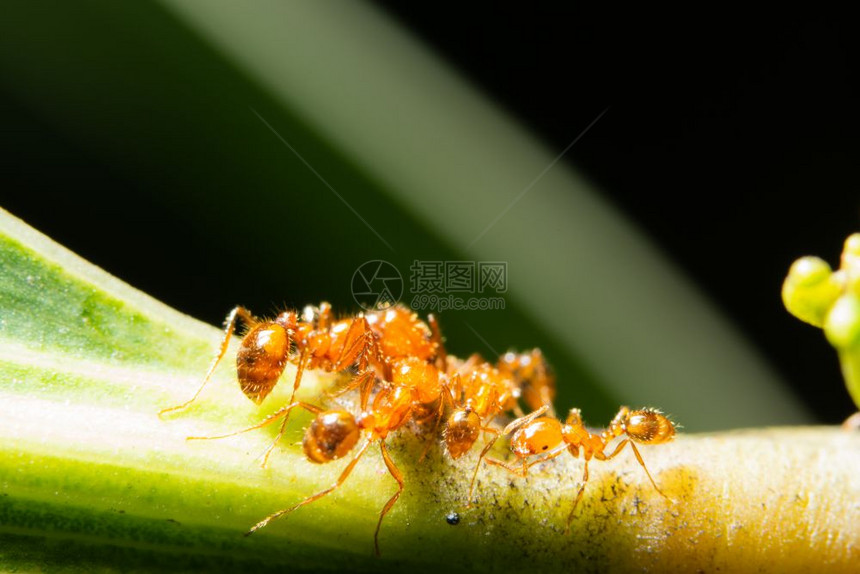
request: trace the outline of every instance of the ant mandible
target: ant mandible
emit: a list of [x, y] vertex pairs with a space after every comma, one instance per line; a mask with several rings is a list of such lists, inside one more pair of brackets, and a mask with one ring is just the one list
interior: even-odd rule
[[[636, 444], [660, 444], [672, 440], [675, 435], [675, 424], [657, 409], [648, 408], [632, 410], [625, 406], [621, 408], [605, 431], [599, 434], [592, 433], [584, 425], [580, 410], [575, 408], [571, 410], [564, 424], [554, 417], [542, 416], [549, 407], [545, 406], [530, 414], [512, 422], [502, 431], [504, 436], [512, 433], [510, 449], [520, 459], [521, 467], [510, 465], [503, 461], [486, 458], [488, 464], [500, 466], [519, 476], [525, 477], [529, 468], [534, 465], [555, 458], [566, 451], [576, 458], [581, 452], [585, 462], [581, 484], [568, 518], [565, 533], [569, 532], [575, 509], [582, 497], [589, 478], [588, 463], [592, 458], [603, 461], [613, 459], [629, 444], [653, 486], [660, 495], [668, 498], [657, 485], [647, 468]], [[605, 449], [612, 440], [622, 435], [626, 436], [609, 455], [605, 454]]]

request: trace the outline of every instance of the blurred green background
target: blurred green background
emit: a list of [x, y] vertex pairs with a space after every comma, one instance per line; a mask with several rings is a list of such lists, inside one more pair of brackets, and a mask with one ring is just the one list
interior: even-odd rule
[[[409, 304], [412, 261], [508, 262], [504, 311], [443, 311], [440, 318], [452, 353], [493, 355], [513, 348], [541, 347], [560, 376], [559, 408], [581, 405], [590, 424], [604, 424], [621, 403], [660, 406], [690, 430], [812, 421], [837, 423], [853, 410], [834, 355], [819, 332], [794, 320], [780, 307], [779, 286], [793, 258], [811, 252], [835, 261], [843, 238], [858, 227], [856, 61], [843, 19], [805, 14], [692, 16], [681, 29], [660, 14], [627, 14], [623, 21], [609, 10], [557, 4], [518, 10], [477, 5], [401, 5], [390, 2], [5, 2], [0, 27], [0, 124], [2, 131], [0, 205], [89, 260], [183, 312], [217, 325], [237, 302], [262, 314], [326, 299], [345, 313], [358, 310], [350, 289], [354, 271], [368, 260], [385, 260], [400, 270]], [[486, 297], [475, 289], [456, 297]]]

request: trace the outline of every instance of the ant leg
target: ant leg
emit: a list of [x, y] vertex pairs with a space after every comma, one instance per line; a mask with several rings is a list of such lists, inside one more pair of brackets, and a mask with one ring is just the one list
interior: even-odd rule
[[357, 388], [361, 388], [360, 397], [360, 407], [362, 411], [366, 410], [370, 395], [376, 375], [373, 369], [364, 371], [359, 374], [343, 387], [335, 391], [325, 393], [332, 398], [338, 397], [348, 392]]
[[431, 339], [436, 345], [436, 365], [440, 370], [444, 370], [447, 360], [447, 353], [444, 347], [440, 326], [437, 317], [431, 313], [427, 317], [432, 333]]
[[561, 445], [548, 453], [530, 462], [523, 458], [521, 460], [521, 468], [515, 467], [497, 459], [486, 458], [483, 460], [489, 464], [502, 467], [519, 477], [526, 478], [528, 469], [535, 465], [549, 461], [559, 456], [567, 450], [566, 445]]
[[[436, 421], [430, 437], [436, 437], [444, 415], [446, 403], [450, 408], [455, 408], [455, 402], [454, 393], [448, 383], [443, 380], [440, 383], [440, 388], [439, 407], [436, 416]], [[422, 463], [434, 441], [431, 438], [427, 443], [418, 462]], [[455, 375], [458, 385], [459, 383], [459, 375]]]
[[319, 311], [317, 323], [317, 330], [324, 330], [328, 329], [332, 321], [332, 307], [330, 303], [324, 301], [319, 304]]
[[468, 500], [466, 507], [467, 508], [471, 507], [473, 500], [473, 494], [477, 475], [481, 465], [482, 460], [495, 444], [497, 440], [501, 435], [499, 430], [489, 427], [482, 427], [480, 430], [494, 434], [493, 438], [489, 441], [487, 443], [479, 455], [470, 485]]
[[601, 460], [610, 460], [620, 453], [627, 444], [630, 444], [637, 460], [642, 467], [656, 491], [665, 498], [671, 500], [657, 485], [647, 468], [635, 444], [629, 439], [624, 439], [615, 449], [610, 455], [606, 456]]
[[254, 327], [258, 322], [248, 310], [241, 306], [237, 306], [226, 316], [225, 323], [224, 336], [218, 353], [212, 362], [204, 378], [202, 383], [191, 399], [179, 405], [160, 410], [157, 416], [162, 417], [165, 413], [186, 408], [189, 405], [196, 399], [208, 382], [215, 369], [222, 359], [226, 352], [237, 321], [240, 317], [247, 325]]
[[375, 371], [371, 369], [356, 377], [355, 384], [360, 390], [360, 407], [362, 411], [366, 410], [376, 377]]
[[248, 536], [267, 525], [268, 523], [301, 507], [311, 503], [327, 495], [342, 485], [354, 468], [362, 456], [370, 445], [372, 441], [368, 440], [353, 458], [332, 486], [309, 497], [291, 507], [277, 512], [267, 517], [252, 527], [244, 536]]
[[504, 461], [499, 460], [490, 458], [484, 458], [483, 460], [488, 464], [495, 466], [499, 466], [506, 469], [513, 474], [524, 479], [527, 475], [527, 469], [528, 467], [525, 462], [525, 459], [522, 459], [522, 467], [518, 467], [510, 465]]
[[455, 392], [452, 386], [460, 387], [460, 381], [459, 374], [455, 374], [451, 379], [452, 385], [450, 385], [443, 379], [440, 383], [440, 399], [442, 403], [439, 410], [444, 410], [445, 403], [446, 405], [454, 409], [456, 404]]
[[[373, 370], [369, 370], [367, 354], [375, 349], [373, 334], [365, 317], [361, 316], [352, 320], [345, 336], [344, 344], [334, 365], [334, 370], [341, 371], [357, 362], [360, 374], [349, 384], [337, 394], [341, 394], [355, 388], [360, 388], [360, 404], [362, 410], [366, 409], [375, 377]], [[352, 340], [353, 330], [356, 325], [361, 326], [362, 332]]]
[[[469, 497], [467, 508], [471, 506], [474, 487], [481, 461], [485, 460], [491, 464], [497, 464], [518, 475], [520, 471], [515, 471], [510, 467], [500, 461], [492, 461], [484, 458], [494, 445], [500, 436], [509, 434], [513, 432], [521, 426], [530, 422], [541, 415], [546, 411], [546, 407], [543, 407], [528, 415], [519, 418], [507, 425], [501, 433], [497, 430], [486, 426], [481, 427], [482, 432], [489, 432], [495, 435], [485, 446], [479, 456], [472, 479], [470, 484]], [[526, 476], [527, 468], [524, 458], [523, 460], [523, 467], [521, 476]]]
[[441, 385], [441, 392], [442, 390], [444, 400], [448, 401], [448, 406], [452, 408], [456, 408], [458, 396], [462, 396], [463, 392], [463, 387], [461, 381], [460, 373], [454, 373], [450, 378], [450, 385], [446, 382], [443, 381]]
[[294, 407], [299, 407], [303, 408], [314, 414], [318, 414], [323, 411], [321, 408], [311, 404], [299, 401], [288, 405], [271, 414], [260, 423], [244, 429], [230, 433], [222, 435], [202, 437], [203, 436], [191, 436], [186, 438], [186, 440], [209, 440], [226, 438], [268, 426], [268, 425], [282, 417], [286, 417]]
[[[369, 347], [367, 339], [371, 332], [366, 319], [362, 316], [353, 319], [344, 337], [344, 343], [338, 356], [334, 363], [334, 370], [338, 371], [343, 370], [353, 364], [359, 359], [363, 359]], [[353, 335], [354, 327], [363, 323], [363, 331], [357, 336]]]
[[584, 472], [581, 481], [582, 483], [579, 489], [572, 508], [568, 518], [566, 527], [564, 533], [565, 535], [569, 534], [571, 525], [574, 515], [575, 510], [582, 497], [589, 478], [588, 466], [589, 460], [585, 459]]
[[[443, 418], [444, 414], [445, 401], [444, 394], [441, 394], [438, 400], [439, 404], [438, 409], [436, 409], [435, 420], [431, 433], [430, 432], [431, 439], [426, 441], [426, 444], [418, 461], [419, 465], [423, 461], [429, 451], [430, 447], [434, 444], [436, 435], [438, 435], [439, 427]], [[446, 383], [442, 383], [443, 387]]]
[[387, 468], [398, 484], [398, 490], [388, 501], [385, 505], [382, 511], [375, 531], [374, 538], [375, 550], [376, 556], [380, 556], [378, 537], [382, 522], [384, 517], [396, 502], [403, 491], [404, 487], [404, 483], [403, 476], [392, 460], [385, 445], [384, 441], [380, 441], [380, 447], [383, 458]]
[[[284, 433], [289, 420], [289, 417], [292, 407], [287, 407], [286, 410], [282, 409], [270, 416], [275, 418], [284, 417], [278, 432], [274, 440], [262, 456], [261, 468], [266, 468], [271, 453], [280, 440]], [[300, 402], [294, 402], [296, 393], [300, 385], [304, 369], [308, 361], [307, 354], [307, 348], [302, 350], [299, 358], [296, 375], [292, 392], [290, 397], [289, 404], [292, 405], [307, 404]], [[314, 407], [315, 410], [307, 409], [316, 414], [322, 411], [320, 408]], [[265, 424], [271, 423], [267, 418]]]
[[503, 435], [507, 435], [512, 433], [518, 428], [530, 422], [544, 414], [548, 409], [550, 405], [545, 405], [535, 411], [527, 415], [514, 420], [506, 426], [502, 432]]
[[297, 371], [290, 399], [291, 404], [294, 400], [295, 395], [300, 385], [304, 370], [308, 362], [308, 351], [305, 347], [300, 354], [297, 366]]

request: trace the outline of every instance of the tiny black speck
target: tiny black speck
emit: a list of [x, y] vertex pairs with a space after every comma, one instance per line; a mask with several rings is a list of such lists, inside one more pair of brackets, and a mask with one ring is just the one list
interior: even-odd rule
[[459, 514], [455, 512], [452, 512], [446, 516], [446, 520], [449, 525], [455, 525], [459, 524], [460, 520], [460, 518]]

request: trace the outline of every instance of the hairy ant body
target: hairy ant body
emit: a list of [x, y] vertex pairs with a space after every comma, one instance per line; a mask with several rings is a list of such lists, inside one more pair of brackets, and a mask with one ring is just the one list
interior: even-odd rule
[[[397, 305], [385, 310], [370, 312], [363, 316], [376, 341], [377, 352], [372, 361], [376, 371], [376, 375], [381, 381], [420, 387], [422, 398], [432, 401], [427, 395], [439, 396], [438, 372], [435, 366], [439, 357], [445, 356], [438, 323], [432, 314], [429, 318], [429, 326], [418, 318], [416, 313], [400, 305]], [[361, 408], [366, 409], [370, 389], [362, 387]], [[340, 391], [344, 392], [361, 386], [362, 382], [357, 380]]]
[[[433, 363], [440, 352], [444, 353], [441, 342], [441, 334], [436, 319], [431, 315], [428, 319], [429, 325], [420, 320], [415, 312], [401, 305], [396, 305], [385, 310], [369, 312], [365, 315], [369, 325], [378, 338], [381, 354], [390, 362], [398, 359], [409, 358], [414, 358]], [[390, 380], [390, 373], [380, 373], [381, 379]]]
[[[259, 405], [276, 385], [290, 360], [298, 366], [289, 403], [293, 403], [305, 369], [321, 369], [328, 372], [339, 372], [352, 368], [356, 374], [352, 380], [342, 391], [360, 388], [361, 409], [366, 409], [377, 375], [384, 380], [392, 380], [393, 370], [416, 358], [424, 362], [435, 362], [442, 347], [438, 323], [431, 317], [432, 329], [418, 319], [416, 314], [402, 306], [334, 321], [330, 303], [322, 302], [319, 307], [307, 306], [299, 316], [295, 311], [282, 312], [272, 321], [259, 319], [241, 305], [234, 308], [226, 317], [224, 335], [218, 353], [212, 362], [199, 388], [189, 400], [182, 404], [160, 410], [159, 415], [185, 408], [197, 399], [225, 354], [238, 321], [243, 321], [248, 327], [236, 355], [237, 373], [240, 387], [245, 395]], [[263, 467], [267, 464], [269, 455], [286, 428], [288, 417], [284, 417], [280, 432], [263, 459]]]
[[[161, 410], [158, 415], [187, 407], [197, 398], [210, 379], [215, 369], [225, 355], [237, 322], [241, 319], [250, 328], [242, 339], [236, 358], [238, 380], [243, 393], [259, 405], [276, 385], [289, 360], [297, 363], [297, 370], [289, 403], [293, 403], [305, 369], [320, 369], [330, 372], [339, 372], [354, 366], [357, 373], [351, 386], [362, 388], [362, 403], [367, 404], [376, 372], [370, 365], [384, 363], [376, 337], [364, 315], [337, 321], [333, 319], [331, 305], [323, 301], [319, 307], [307, 306], [300, 316], [294, 311], [283, 312], [271, 321], [258, 319], [245, 308], [237, 305], [226, 317], [224, 334], [219, 351], [210, 366], [201, 385], [191, 399], [179, 405]], [[264, 456], [262, 466], [266, 466], [269, 456], [285, 430], [289, 418], [285, 415], [279, 434]], [[291, 352], [294, 346], [296, 353]]]
[[[665, 497], [648, 470], [635, 444], [660, 444], [670, 441], [675, 436], [675, 424], [658, 410], [649, 408], [633, 410], [623, 406], [606, 429], [600, 434], [591, 433], [585, 426], [579, 409], [572, 408], [564, 424], [554, 417], [542, 416], [548, 408], [544, 407], [534, 412], [512, 422], [502, 431], [505, 436], [511, 434], [511, 450], [519, 458], [521, 466], [512, 466], [502, 461], [486, 458], [487, 463], [500, 466], [519, 476], [525, 477], [529, 468], [533, 465], [553, 459], [566, 451], [576, 458], [581, 452], [585, 462], [581, 485], [568, 518], [566, 532], [569, 531], [575, 509], [582, 497], [589, 478], [588, 463], [592, 458], [603, 461], [613, 459], [629, 444], [643, 469], [657, 492]], [[622, 435], [626, 436], [609, 455], [604, 451], [612, 440]]]
[[[307, 306], [300, 317], [295, 311], [282, 312], [272, 321], [259, 319], [242, 306], [235, 307], [226, 317], [224, 335], [218, 353], [212, 362], [200, 386], [191, 399], [179, 405], [160, 410], [159, 415], [172, 411], [184, 409], [197, 398], [210, 379], [215, 369], [225, 355], [237, 323], [241, 319], [248, 327], [236, 356], [237, 372], [240, 386], [244, 394], [259, 405], [276, 385], [288, 361], [292, 360], [298, 365], [293, 394], [299, 388], [304, 368], [340, 371], [356, 365], [362, 383], [366, 379], [371, 359], [379, 357], [375, 338], [364, 317], [360, 315], [352, 319], [333, 321], [330, 304], [324, 302], [318, 307]], [[290, 354], [294, 346], [298, 354]]]
[[291, 402], [300, 384], [304, 369], [320, 369], [330, 372], [342, 371], [354, 366], [358, 374], [348, 388], [362, 388], [362, 408], [366, 407], [376, 374], [390, 381], [392, 364], [399, 359], [416, 357], [426, 361], [435, 359], [441, 347], [441, 336], [435, 318], [430, 318], [432, 329], [418, 319], [416, 314], [401, 306], [337, 321], [333, 319], [331, 305], [324, 301], [319, 307], [306, 306], [300, 316], [294, 311], [283, 312], [272, 321], [259, 319], [241, 305], [236, 307], [226, 316], [224, 334], [218, 353], [212, 362], [200, 386], [191, 399], [179, 405], [160, 410], [159, 415], [186, 408], [198, 397], [225, 354], [238, 321], [242, 320], [248, 327], [240, 345], [236, 359], [239, 384], [244, 394], [258, 405], [273, 390], [290, 359], [298, 365]]

